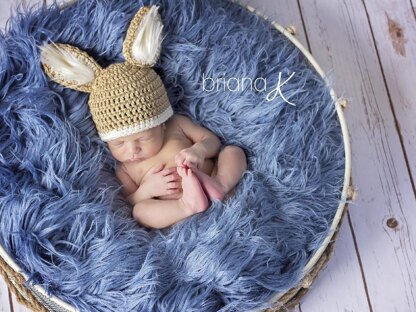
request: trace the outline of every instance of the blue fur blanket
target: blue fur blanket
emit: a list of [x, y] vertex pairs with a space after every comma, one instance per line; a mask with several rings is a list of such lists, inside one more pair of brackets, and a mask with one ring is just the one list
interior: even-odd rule
[[[56, 6], [26, 10], [12, 19], [0, 39], [0, 242], [30, 277], [30, 283], [39, 284], [53, 294], [83, 311], [241, 311], [267, 307], [267, 302], [276, 292], [283, 292], [296, 285], [302, 277], [302, 269], [326, 236], [340, 200], [344, 174], [344, 149], [341, 131], [334, 104], [324, 82], [303, 57], [302, 53], [266, 21], [235, 3], [224, 0], [190, 0], [118, 1], [81, 0], [60, 12]], [[48, 80], [40, 65], [38, 45], [48, 41], [72, 44], [88, 52], [103, 66], [123, 60], [121, 48], [129, 22], [134, 14], [142, 5], [159, 4], [165, 35], [160, 59], [156, 68], [165, 83], [174, 112], [184, 114], [217, 134], [223, 144], [240, 145], [248, 156], [248, 167], [231, 200], [213, 203], [205, 213], [195, 215], [164, 230], [147, 230], [132, 220], [131, 208], [120, 193], [120, 186], [114, 174], [115, 163], [105, 144], [99, 140], [86, 104], [88, 95], [64, 88]], [[279, 71], [283, 82], [295, 73], [281, 88], [281, 94], [270, 100], [266, 97], [278, 84]], [[253, 86], [241, 87], [242, 78], [265, 78]]]

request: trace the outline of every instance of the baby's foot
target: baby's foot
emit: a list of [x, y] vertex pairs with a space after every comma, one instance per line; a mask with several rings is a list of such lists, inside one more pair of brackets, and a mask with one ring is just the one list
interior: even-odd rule
[[216, 179], [206, 174], [202, 171], [196, 168], [191, 169], [193, 170], [195, 174], [199, 179], [201, 185], [203, 189], [207, 195], [209, 199], [214, 200], [212, 199], [223, 200], [227, 192], [226, 191], [225, 187]]
[[182, 198], [178, 199], [179, 203], [184, 210], [191, 215], [201, 212], [205, 211], [208, 207], [208, 200], [205, 194], [197, 177], [196, 177], [191, 169], [181, 167], [177, 167], [177, 172], [182, 178], [182, 187], [183, 191]]

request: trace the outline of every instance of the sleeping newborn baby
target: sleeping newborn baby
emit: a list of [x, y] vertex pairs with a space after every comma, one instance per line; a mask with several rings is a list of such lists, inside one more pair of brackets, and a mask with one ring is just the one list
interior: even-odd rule
[[[120, 163], [117, 172], [117, 176], [124, 186], [124, 193], [133, 206], [133, 216], [140, 223], [151, 228], [163, 228], [196, 213], [205, 211], [209, 205], [209, 200], [215, 199], [222, 200], [228, 192], [232, 190], [239, 181], [246, 168], [246, 158], [242, 149], [236, 146], [227, 146], [218, 154], [220, 147], [220, 141], [212, 132], [191, 122], [189, 118], [179, 115], [174, 115], [166, 123], [142, 132], [108, 142], [108, 146], [112, 154]], [[217, 159], [212, 159], [218, 155]]]
[[99, 136], [105, 142], [115, 159], [120, 162], [116, 170], [116, 175], [122, 184], [124, 193], [133, 207], [132, 216], [140, 223], [148, 227], [159, 228], [167, 227], [193, 214], [204, 211], [208, 208], [210, 200], [223, 200], [237, 184], [246, 168], [246, 156], [241, 148], [234, 146], [227, 146], [220, 152], [220, 141], [212, 132], [191, 122], [190, 118], [180, 115], [174, 115], [162, 80], [152, 68], [156, 63], [160, 55], [163, 25], [156, 6], [144, 6], [135, 15], [129, 25], [122, 49], [126, 62], [114, 63], [103, 69], [88, 53], [74, 46], [66, 44], [47, 44], [41, 47], [41, 61], [46, 74], [54, 81], [74, 90], [90, 93], [88, 105]]

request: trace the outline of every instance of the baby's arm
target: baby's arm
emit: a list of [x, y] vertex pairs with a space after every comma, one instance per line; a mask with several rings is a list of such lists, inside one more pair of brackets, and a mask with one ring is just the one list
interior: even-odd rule
[[194, 144], [192, 147], [193, 148], [200, 151], [206, 158], [211, 158], [217, 156], [220, 150], [221, 143], [217, 136], [213, 133], [207, 129], [198, 125], [194, 124], [188, 117], [181, 115], [175, 115], [175, 120], [185, 136], [189, 138]]
[[138, 188], [138, 187], [135, 182], [134, 182], [123, 168], [122, 164], [117, 167], [116, 172], [116, 176], [119, 180], [121, 183], [123, 187], [122, 191], [124, 196], [126, 197], [135, 192]]
[[123, 185], [123, 193], [129, 203], [134, 206], [136, 204], [141, 201], [155, 197], [160, 196], [170, 195], [181, 192], [181, 185], [178, 174], [175, 167], [164, 169], [165, 164], [160, 164], [151, 168], [150, 171], [151, 175], [143, 182], [138, 186], [131, 178], [121, 165], [117, 170], [116, 175]]
[[141, 192], [143, 188], [141, 188], [134, 182], [123, 168], [121, 164], [117, 169], [116, 172], [116, 177], [119, 179], [123, 186], [123, 190], [122, 191], [128, 202], [133, 205], [142, 200], [150, 198], [150, 196], [147, 196], [145, 192]]

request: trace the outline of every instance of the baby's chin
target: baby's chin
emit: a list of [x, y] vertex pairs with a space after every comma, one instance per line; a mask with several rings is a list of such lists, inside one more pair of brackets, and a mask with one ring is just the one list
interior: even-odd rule
[[145, 160], [145, 158], [133, 158], [135, 159], [130, 159], [123, 162], [125, 163], [139, 163]]

